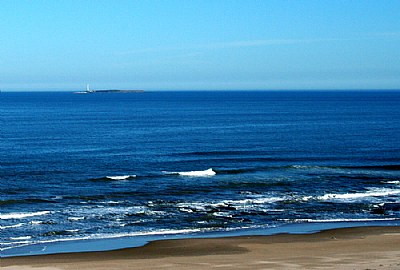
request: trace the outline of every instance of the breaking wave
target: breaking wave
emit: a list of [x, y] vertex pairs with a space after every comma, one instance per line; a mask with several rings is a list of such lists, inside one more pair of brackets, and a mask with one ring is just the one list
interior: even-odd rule
[[0, 219], [21, 219], [36, 216], [46, 215], [52, 213], [49, 211], [38, 211], [40, 212], [24, 213], [16, 213], [0, 214]]
[[112, 181], [116, 181], [127, 180], [132, 179], [137, 177], [137, 175], [116, 175], [114, 176], [107, 176], [98, 178], [94, 178], [90, 179], [89, 180], [93, 182]]
[[374, 188], [365, 192], [353, 193], [332, 193], [326, 194], [322, 196], [317, 197], [317, 199], [322, 200], [354, 200], [366, 198], [371, 197], [383, 197], [400, 194], [400, 189], [378, 188]]
[[211, 168], [208, 169], [203, 171], [194, 171], [176, 172], [168, 172], [164, 171], [163, 173], [168, 174], [184, 176], [193, 177], [207, 177], [216, 175], [216, 172]]
[[126, 180], [131, 178], [135, 178], [137, 176], [135, 175], [123, 175], [121, 176], [106, 176], [106, 178], [113, 180]]

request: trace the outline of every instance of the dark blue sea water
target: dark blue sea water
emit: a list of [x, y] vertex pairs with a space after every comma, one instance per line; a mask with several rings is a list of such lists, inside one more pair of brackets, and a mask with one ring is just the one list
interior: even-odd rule
[[183, 234], [191, 232], [204, 233], [279, 227], [299, 223], [326, 223], [361, 222], [366, 223], [379, 221], [400, 223], [400, 91], [284, 91], [258, 92], [239, 91], [235, 92], [168, 92], [76, 94], [63, 92], [55, 93], [0, 93], [1, 134], [0, 150], [0, 250], [5, 254], [18, 247], [42, 243], [62, 242], [79, 239], [106, 239], [124, 236]]

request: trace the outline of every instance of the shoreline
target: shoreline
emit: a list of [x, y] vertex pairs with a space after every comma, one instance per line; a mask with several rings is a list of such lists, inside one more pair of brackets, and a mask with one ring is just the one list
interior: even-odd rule
[[131, 269], [136, 267], [140, 269], [208, 269], [214, 267], [225, 269], [237, 268], [242, 269], [317, 269], [321, 268], [330, 269], [400, 269], [400, 226], [389, 227], [380, 226], [378, 227], [362, 227], [331, 229], [311, 234], [280, 234], [265, 236], [242, 236], [211, 238], [192, 238], [169, 240], [160, 240], [149, 243], [141, 247], [127, 248], [110, 251], [84, 252], [1, 258], [1, 267], [6, 270], [23, 269], [41, 269], [46, 270], [57, 269]]
[[245, 228], [240, 228], [231, 230], [215, 231], [204, 231], [191, 229], [141, 232], [135, 232], [124, 234], [108, 235], [104, 235], [98, 238], [83, 237], [59, 239], [40, 242], [26, 243], [21, 246], [0, 250], [2, 258], [14, 257], [44, 255], [68, 253], [109, 251], [130, 248], [135, 248], [144, 246], [149, 243], [161, 240], [196, 239], [221, 238], [234, 237], [261, 236], [271, 236], [281, 234], [295, 235], [298, 234], [312, 234], [329, 230], [346, 228], [369, 227], [391, 227], [395, 226], [400, 227], [400, 219], [394, 219], [392, 220], [376, 220], [362, 221], [358, 220], [318, 222], [288, 223], [280, 226]]

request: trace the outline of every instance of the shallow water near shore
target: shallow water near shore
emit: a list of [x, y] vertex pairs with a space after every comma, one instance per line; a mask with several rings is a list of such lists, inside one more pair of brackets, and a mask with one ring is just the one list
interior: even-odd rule
[[332, 229], [379, 226], [400, 226], [400, 220], [394, 221], [382, 221], [360, 222], [344, 222], [308, 223], [288, 224], [276, 227], [252, 229], [247, 229], [204, 232], [178, 232], [147, 234], [138, 234], [133, 236], [115, 237], [109, 238], [77, 240], [70, 239], [66, 241], [60, 241], [48, 242], [31, 245], [17, 247], [3, 252], [1, 257], [8, 257], [27, 256], [51, 254], [64, 253], [73, 253], [117, 250], [127, 248], [141, 247], [148, 243], [155, 241], [164, 240], [189, 239], [193, 238], [197, 239], [234, 237], [253, 236], [268, 236], [280, 234], [311, 234]]
[[310, 231], [351, 225], [399, 225], [400, 209], [400, 91], [375, 91], [239, 92], [155, 92], [120, 94], [80, 95], [69, 93], [1, 93], [0, 108], [2, 119], [0, 194], [0, 249], [3, 256], [65, 252], [75, 249], [94, 250], [101, 244], [106, 248], [119, 248], [158, 239], [215, 235], [242, 235], [260, 232], [296, 232], [297, 228], [316, 228]]

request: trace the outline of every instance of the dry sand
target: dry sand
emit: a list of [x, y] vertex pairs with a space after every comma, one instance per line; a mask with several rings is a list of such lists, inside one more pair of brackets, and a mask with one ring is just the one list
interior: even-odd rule
[[75, 253], [5, 258], [1, 258], [1, 268], [5, 270], [23, 270], [27, 269], [36, 270], [65, 269], [365, 269], [400, 269], [400, 227], [364, 227], [358, 228], [330, 230], [310, 235], [286, 235], [239, 237], [207, 239], [194, 239], [159, 241], [153, 242], [143, 247], [101, 252]]

